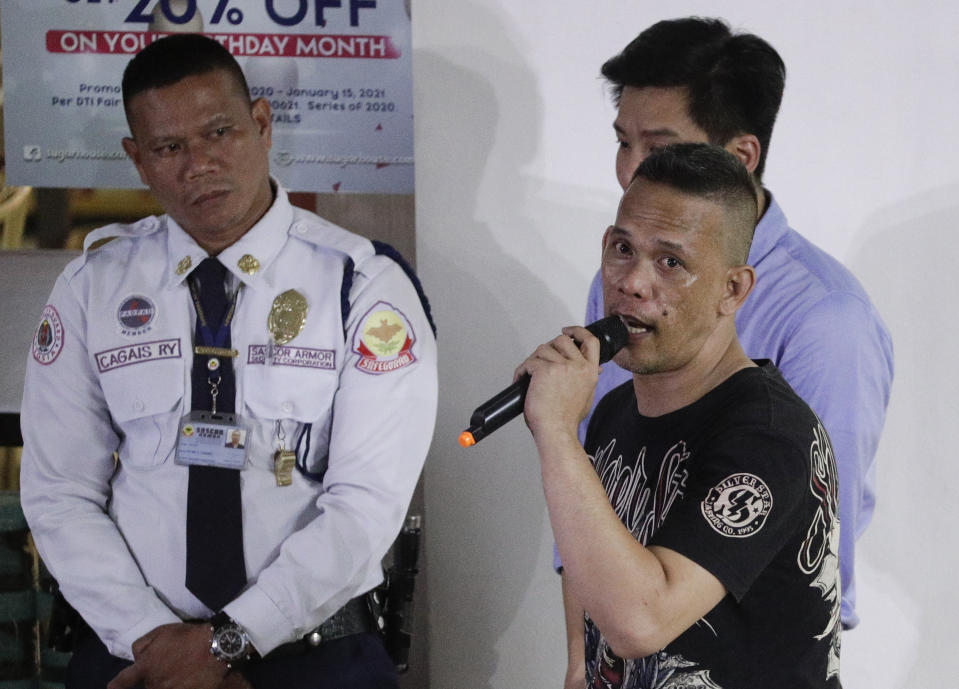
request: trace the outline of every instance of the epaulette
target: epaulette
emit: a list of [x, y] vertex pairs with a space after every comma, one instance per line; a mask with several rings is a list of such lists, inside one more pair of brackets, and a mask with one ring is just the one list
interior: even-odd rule
[[114, 239], [129, 237], [143, 237], [159, 230], [162, 224], [157, 216], [148, 216], [131, 224], [115, 223], [95, 229], [85, 237], [83, 247], [84, 255], [92, 253]]
[[289, 234], [321, 249], [333, 251], [343, 254], [351, 260], [355, 266], [376, 254], [373, 245], [370, 240], [337, 225], [317, 215], [294, 208], [294, 219], [290, 227]]
[[143, 237], [158, 231], [164, 225], [158, 216], [148, 216], [131, 224], [121, 223], [114, 223], [100, 227], [88, 233], [84, 239], [82, 255], [68, 265], [67, 269], [73, 276], [85, 265], [90, 256], [115, 239]]
[[413, 269], [393, 247], [383, 242], [371, 240], [349, 231], [317, 215], [294, 208], [295, 215], [289, 231], [290, 235], [301, 239], [323, 250], [339, 252], [344, 258], [344, 271], [340, 290], [341, 310], [345, 337], [347, 321], [351, 309], [350, 298], [355, 273], [363, 271], [364, 263], [374, 256], [382, 256], [389, 259], [400, 267], [414, 286], [434, 334], [436, 330], [429, 303], [421, 284]]

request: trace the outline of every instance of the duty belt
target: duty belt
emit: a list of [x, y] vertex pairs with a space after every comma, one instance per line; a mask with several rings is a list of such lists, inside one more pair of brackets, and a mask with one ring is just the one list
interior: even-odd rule
[[318, 627], [312, 630], [296, 641], [287, 643], [279, 646], [264, 656], [265, 660], [288, 656], [303, 654], [328, 642], [356, 634], [373, 631], [375, 629], [366, 594], [351, 600]]

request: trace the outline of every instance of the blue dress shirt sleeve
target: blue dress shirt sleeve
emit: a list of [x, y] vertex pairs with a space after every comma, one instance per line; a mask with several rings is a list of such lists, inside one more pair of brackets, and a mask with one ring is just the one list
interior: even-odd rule
[[893, 357], [891, 337], [874, 315], [873, 308], [858, 295], [843, 292], [831, 292], [810, 308], [805, 318], [796, 321], [784, 344], [781, 358], [777, 363], [789, 383], [820, 417], [830, 437], [836, 457], [840, 490], [840, 565], [843, 584], [842, 619], [848, 629], [859, 622], [855, 612], [855, 543], [871, 519], [875, 504], [874, 486], [870, 478], [874, 470], [874, 460], [884, 421], [893, 375]]

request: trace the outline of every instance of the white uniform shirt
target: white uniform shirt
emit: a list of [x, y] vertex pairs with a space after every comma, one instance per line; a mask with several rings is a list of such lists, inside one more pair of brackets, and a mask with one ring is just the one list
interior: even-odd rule
[[[302, 636], [352, 598], [382, 581], [381, 561], [399, 530], [431, 440], [437, 396], [435, 339], [414, 287], [397, 262], [375, 254], [372, 243], [292, 206], [281, 188], [271, 209], [248, 233], [218, 256], [240, 288], [231, 334], [235, 350], [236, 410], [247, 430], [247, 462], [241, 474], [245, 560], [249, 585], [224, 611], [245, 627], [260, 654]], [[185, 586], [185, 518], [189, 468], [174, 463], [180, 421], [190, 410], [194, 313], [184, 263], [196, 267], [207, 255], [171, 218], [164, 216], [99, 229], [88, 238], [85, 254], [69, 264], [56, 283], [38, 329], [28, 363], [23, 404], [22, 503], [41, 555], [68, 599], [116, 656], [132, 658], [131, 643], [157, 626], [212, 614]], [[309, 304], [305, 327], [282, 349], [272, 349], [268, 319], [275, 297], [292, 288]], [[300, 458], [310, 472], [329, 464], [322, 485], [294, 471], [292, 486], [277, 487], [273, 464], [280, 423], [289, 450], [307, 424], [312, 424], [308, 456], [302, 442]], [[342, 275], [351, 261], [354, 267], [345, 332], [341, 309]], [[382, 343], [405, 327], [406, 342], [371, 350], [370, 344]], [[249, 255], [260, 263], [255, 273], [243, 272], [250, 265]], [[98, 248], [89, 247], [104, 237], [118, 237]]]

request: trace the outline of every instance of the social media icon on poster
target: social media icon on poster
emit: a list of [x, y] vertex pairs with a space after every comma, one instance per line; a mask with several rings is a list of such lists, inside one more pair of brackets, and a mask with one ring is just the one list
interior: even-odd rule
[[25, 145], [23, 151], [23, 156], [25, 161], [41, 161], [43, 157], [42, 154], [42, 148], [38, 145]]

